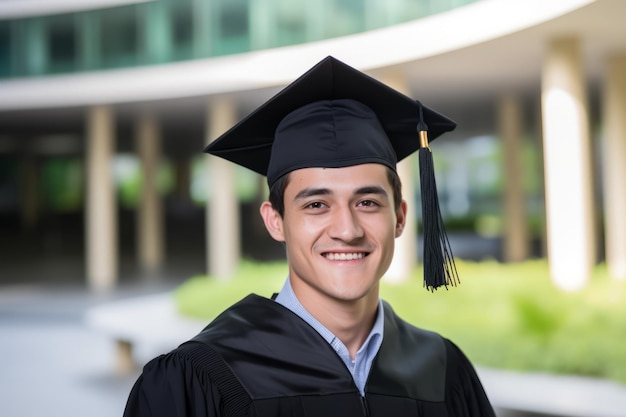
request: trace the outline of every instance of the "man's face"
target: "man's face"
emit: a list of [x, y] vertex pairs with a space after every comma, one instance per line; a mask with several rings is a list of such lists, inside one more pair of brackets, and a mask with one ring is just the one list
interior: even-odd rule
[[392, 188], [388, 181], [386, 167], [378, 164], [367, 164], [341, 168], [306, 168], [291, 172], [289, 181], [284, 193], [285, 212], [282, 218], [267, 205], [261, 209], [268, 230], [276, 240], [285, 241], [292, 285], [299, 299], [316, 300], [355, 301], [367, 297], [377, 300], [379, 280], [390, 265], [394, 250], [394, 241], [402, 232], [405, 220], [406, 206], [404, 202], [398, 210], [394, 209]]

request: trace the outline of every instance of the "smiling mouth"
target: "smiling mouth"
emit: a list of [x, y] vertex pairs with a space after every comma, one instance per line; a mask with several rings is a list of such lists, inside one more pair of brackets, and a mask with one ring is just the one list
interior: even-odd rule
[[339, 253], [327, 252], [322, 254], [326, 259], [336, 261], [345, 261], [362, 259], [369, 254], [364, 252], [346, 253]]

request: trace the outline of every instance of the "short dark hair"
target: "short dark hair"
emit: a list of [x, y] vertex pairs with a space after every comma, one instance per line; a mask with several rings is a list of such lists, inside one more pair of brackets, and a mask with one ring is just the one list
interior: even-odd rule
[[[269, 190], [269, 201], [274, 209], [278, 212], [282, 219], [284, 215], [284, 192], [289, 182], [290, 174], [288, 173], [276, 180]], [[402, 187], [400, 178], [396, 171], [386, 167], [387, 174], [387, 178], [392, 188], [393, 194], [394, 209], [398, 210], [402, 201]]]

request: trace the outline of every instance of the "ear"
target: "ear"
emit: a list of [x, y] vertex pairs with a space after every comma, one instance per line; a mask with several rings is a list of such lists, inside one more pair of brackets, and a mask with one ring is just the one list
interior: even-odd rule
[[269, 201], [264, 201], [260, 207], [260, 212], [267, 230], [273, 239], [280, 242], [285, 242], [284, 234], [283, 225], [283, 220], [279, 213], [274, 209], [272, 205]]
[[396, 225], [395, 236], [396, 238], [402, 235], [406, 222], [407, 208], [407, 204], [405, 200], [402, 200], [400, 206], [396, 211]]

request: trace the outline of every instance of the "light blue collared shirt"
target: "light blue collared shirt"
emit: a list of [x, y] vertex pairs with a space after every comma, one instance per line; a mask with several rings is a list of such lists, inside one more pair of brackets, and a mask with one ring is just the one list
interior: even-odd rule
[[357, 352], [354, 360], [351, 359], [348, 349], [336, 336], [316, 319], [305, 309], [297, 298], [291, 286], [289, 278], [287, 278], [286, 282], [275, 300], [296, 314], [316, 330], [336, 352], [342, 360], [352, 375], [353, 379], [361, 394], [364, 395], [364, 390], [371, 367], [373, 361], [382, 343], [382, 339], [384, 324], [384, 319], [382, 301], [379, 299], [377, 315], [373, 326], [366, 340]]

